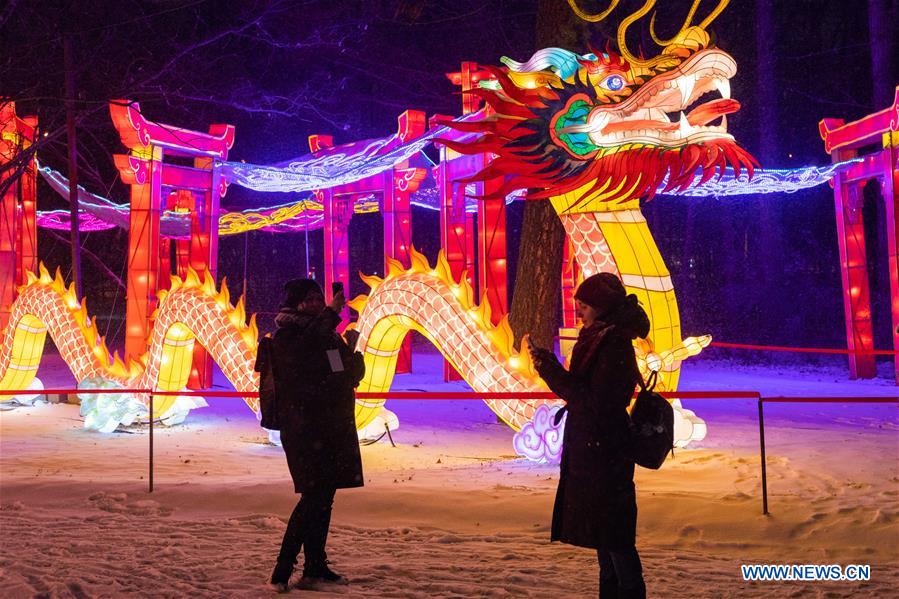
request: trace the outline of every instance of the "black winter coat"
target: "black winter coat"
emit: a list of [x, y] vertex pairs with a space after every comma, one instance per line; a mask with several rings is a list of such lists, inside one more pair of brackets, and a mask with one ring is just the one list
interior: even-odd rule
[[555, 360], [545, 360], [538, 371], [551, 390], [567, 402], [568, 415], [564, 433], [559, 483], [553, 513], [551, 540], [589, 548], [624, 549], [634, 546], [637, 510], [634, 483], [634, 463], [629, 453], [629, 418], [626, 412], [639, 377], [631, 338], [616, 326], [599, 322], [582, 330], [573, 351], [572, 372], [567, 371]]
[[[327, 307], [322, 314], [316, 317], [297, 312], [280, 312], [276, 320], [279, 327], [273, 338], [272, 357], [282, 444], [297, 494], [316, 489], [337, 489], [363, 486], [362, 464], [355, 422], [355, 403], [354, 390], [363, 376], [365, 368], [361, 353], [352, 352], [336, 331], [340, 316]], [[343, 372], [332, 373], [326, 352], [336, 348], [340, 353], [344, 368]]]

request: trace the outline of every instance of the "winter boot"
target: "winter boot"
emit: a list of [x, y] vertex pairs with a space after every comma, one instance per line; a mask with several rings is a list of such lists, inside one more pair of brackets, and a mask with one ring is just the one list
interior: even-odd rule
[[284, 562], [278, 561], [272, 573], [270, 581], [277, 591], [282, 593], [288, 591], [289, 580], [293, 571], [293, 564], [288, 562]]
[[328, 566], [328, 560], [312, 562], [305, 564], [301, 584], [305, 583], [313, 585], [317, 582], [323, 582], [335, 584], [348, 584], [347, 579], [333, 571]]
[[638, 587], [629, 589], [619, 587], [617, 598], [621, 599], [646, 599], [646, 590], [645, 583], [641, 581]]
[[599, 599], [619, 599], [618, 588], [618, 579], [604, 580], [600, 579], [599, 586]]

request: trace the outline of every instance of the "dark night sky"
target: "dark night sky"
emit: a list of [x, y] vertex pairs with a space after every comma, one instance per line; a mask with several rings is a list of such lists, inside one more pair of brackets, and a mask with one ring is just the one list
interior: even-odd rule
[[[458, 115], [461, 102], [444, 75], [465, 59], [496, 65], [501, 54], [524, 60], [535, 50], [537, 2], [524, 0], [239, 2], [235, 1], [133, 1], [68, 3], [13, 1], [0, 11], [0, 93], [18, 100], [19, 114], [37, 113], [49, 131], [62, 126], [63, 71], [61, 33], [71, 32], [76, 46], [84, 185], [93, 191], [121, 201], [127, 190], [116, 180], [110, 154], [123, 151], [103, 105], [111, 96], [136, 98], [150, 118], [202, 130], [211, 122], [235, 123], [238, 137], [230, 157], [257, 163], [271, 163], [304, 154], [309, 133], [333, 134], [337, 143], [394, 132], [396, 115], [407, 108]], [[675, 281], [686, 335], [709, 333], [724, 341], [835, 346], [845, 342], [831, 189], [825, 186], [810, 191], [768, 198], [691, 199], [657, 198], [644, 209]], [[885, 106], [873, 105], [866, 2], [795, 0], [774, 2], [776, 56], [772, 73], [775, 95], [764, 97], [756, 91], [755, 2], [734, 0], [713, 25], [719, 46], [733, 55], [740, 67], [731, 89], [744, 108], [729, 120], [730, 130], [745, 147], [777, 168], [829, 163], [816, 127], [823, 116], [853, 119]], [[259, 232], [248, 237], [249, 310], [274, 310], [279, 279], [301, 274], [303, 235], [275, 235]], [[881, 202], [872, 188], [867, 206], [877, 347], [889, 346], [889, 293]], [[88, 263], [85, 268], [90, 309], [114, 339], [124, 310], [122, 294]], [[380, 223], [374, 216], [353, 221], [354, 266], [372, 272], [380, 261]], [[227, 275], [233, 292], [239, 292], [243, 277], [244, 238], [220, 240], [220, 275]], [[118, 231], [91, 234], [85, 247], [104, 256], [111, 269], [121, 273], [126, 236]], [[767, 202], [783, 258], [774, 264], [759, 264], [760, 205]], [[437, 251], [437, 215], [415, 212], [416, 242], [430, 253]], [[761, 110], [774, 110], [778, 125], [776, 147], [760, 148], [756, 119]], [[277, 203], [285, 200], [232, 188], [223, 202], [230, 208]], [[68, 265], [67, 247], [43, 233], [39, 241], [42, 259], [51, 266]], [[661, 1], [660, 29], [673, 30], [686, 13], [690, 1]], [[64, 170], [65, 138], [61, 135], [40, 154], [48, 165]], [[41, 209], [65, 205], [48, 187], [39, 187]], [[624, 1], [611, 18], [615, 23], [641, 2]], [[522, 208], [515, 206], [508, 211], [513, 240]], [[645, 29], [635, 28], [633, 40], [652, 48]], [[607, 4], [581, 0], [587, 10]], [[321, 236], [312, 235], [309, 244], [320, 248]], [[615, 31], [606, 23], [595, 31]]]

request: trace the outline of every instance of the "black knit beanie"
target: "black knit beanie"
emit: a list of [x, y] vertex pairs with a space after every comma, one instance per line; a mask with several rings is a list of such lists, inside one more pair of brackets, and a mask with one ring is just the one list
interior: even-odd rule
[[598, 314], [602, 315], [616, 308], [628, 296], [620, 279], [615, 274], [603, 272], [591, 276], [585, 279], [578, 288], [575, 294], [576, 299], [594, 308]]
[[323, 295], [321, 288], [315, 280], [302, 278], [288, 281], [283, 288], [286, 293], [285, 298], [282, 303], [282, 307], [295, 309], [299, 303], [305, 300], [308, 294], [312, 291], [317, 291]]
[[617, 325], [629, 338], [645, 338], [650, 330], [650, 322], [646, 313], [640, 305], [637, 296], [633, 294], [628, 295], [620, 279], [611, 273], [599, 273], [584, 280], [575, 293], [575, 298], [597, 310], [598, 319], [608, 323]]

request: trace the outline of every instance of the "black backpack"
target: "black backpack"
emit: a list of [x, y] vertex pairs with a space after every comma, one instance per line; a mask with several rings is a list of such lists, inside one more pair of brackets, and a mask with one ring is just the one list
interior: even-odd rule
[[264, 428], [270, 430], [280, 430], [280, 426], [277, 413], [277, 403], [272, 358], [272, 351], [273, 339], [269, 336], [265, 336], [260, 339], [257, 349], [257, 355], [254, 370], [260, 373], [259, 392], [260, 425]]
[[670, 403], [658, 393], [653, 391], [657, 380], [658, 372], [654, 370], [645, 383], [640, 379], [640, 390], [630, 415], [631, 448], [633, 458], [636, 464], [649, 469], [659, 469], [664, 462], [669, 452], [673, 453], [674, 412]]

